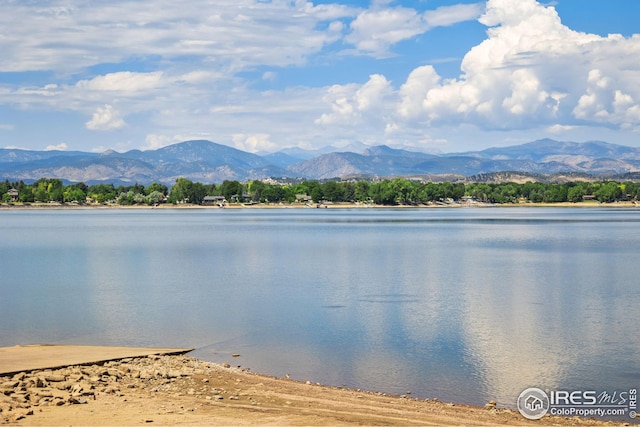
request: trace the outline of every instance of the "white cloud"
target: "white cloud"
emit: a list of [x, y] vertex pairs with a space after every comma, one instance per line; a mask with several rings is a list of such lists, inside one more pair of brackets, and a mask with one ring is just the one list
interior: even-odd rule
[[153, 150], [161, 148], [181, 141], [174, 138], [175, 137], [170, 137], [165, 135], [153, 134], [148, 134], [145, 139], [146, 144], [143, 148], [143, 150]]
[[321, 125], [336, 125], [351, 126], [365, 120], [373, 119], [384, 129], [386, 123], [379, 123], [378, 119], [385, 116], [392, 111], [394, 91], [390, 82], [383, 75], [375, 74], [370, 76], [369, 80], [362, 86], [352, 85], [335, 85], [329, 88], [324, 98], [324, 102], [331, 105], [332, 112], [322, 114], [314, 123]]
[[251, 135], [241, 134], [235, 134], [232, 138], [235, 147], [241, 150], [253, 153], [264, 151], [272, 151], [277, 149], [277, 145], [270, 141], [270, 135], [266, 134], [255, 134]]
[[[640, 88], [637, 84], [640, 64], [632, 59], [640, 56], [640, 35], [627, 38], [617, 35], [605, 37], [573, 31], [562, 23], [554, 8], [531, 0], [489, 0], [479, 21], [489, 26], [486, 39], [467, 53], [462, 61], [460, 78], [444, 80], [430, 64], [415, 68], [399, 88], [395, 88], [381, 75], [361, 85], [354, 84], [336, 85], [327, 88], [323, 101], [330, 107], [316, 119], [315, 123], [325, 128], [332, 127], [348, 132], [349, 127], [359, 126], [359, 139], [363, 133], [384, 135], [382, 142], [412, 146], [427, 126], [432, 134], [428, 139], [441, 141], [438, 135], [454, 134], [451, 129], [457, 129], [511, 132], [519, 142], [524, 142], [520, 131], [535, 132], [543, 136], [552, 133], [583, 135], [598, 127], [640, 131]], [[366, 27], [374, 34], [373, 28], [378, 25], [382, 28], [381, 35], [387, 35], [382, 18], [395, 16], [395, 27], [402, 27], [401, 22], [414, 22], [412, 13], [389, 15], [373, 9], [360, 17], [374, 18]], [[382, 52], [391, 44], [391, 38], [370, 42], [372, 48]], [[368, 39], [364, 36], [359, 47], [364, 48]], [[439, 25], [449, 21], [443, 13]], [[377, 92], [370, 89], [379, 88], [384, 80], [384, 89]]]
[[[103, 63], [119, 63], [128, 58], [154, 56], [169, 60], [188, 57], [197, 62], [203, 61], [222, 69], [238, 69], [258, 65], [284, 66], [303, 63], [309, 55], [316, 53], [342, 35], [339, 19], [354, 17], [358, 9], [337, 4], [317, 5], [305, 0], [289, 1], [256, 2], [252, 0], [219, 0], [212, 2], [201, 0], [179, 3], [168, 0], [157, 0], [153, 4], [132, 0], [121, 0], [117, 2], [87, 2], [75, 0], [53, 0], [43, 3], [6, 1], [0, 3], [0, 27], [4, 29], [0, 44], [3, 55], [0, 71], [53, 70], [72, 73], [90, 66]], [[323, 30], [319, 23], [327, 23]]]
[[274, 81], [277, 77], [277, 73], [276, 73], [272, 71], [266, 71], [268, 72], [264, 72], [262, 76], [262, 79], [266, 81]]
[[45, 149], [45, 151], [64, 151], [68, 149], [68, 145], [65, 143], [59, 143], [61, 144], [53, 145], [48, 145]]
[[440, 77], [431, 65], [418, 67], [412, 71], [405, 82], [400, 89], [400, 104], [398, 112], [401, 117], [412, 119], [418, 117], [423, 111], [422, 104], [426, 94], [430, 89], [438, 87], [440, 83]]
[[448, 6], [443, 6], [436, 9], [424, 13], [423, 18], [428, 28], [448, 26], [461, 22], [477, 19], [481, 14], [483, 10], [483, 3], [477, 3], [475, 4], [463, 4]]
[[133, 92], [153, 89], [159, 85], [163, 76], [162, 72], [141, 73], [131, 72], [118, 72], [97, 76], [90, 80], [81, 80], [75, 85], [81, 89], [85, 89], [97, 91], [114, 91]]
[[575, 126], [561, 125], [556, 124], [549, 126], [546, 130], [551, 133], [558, 134], [570, 131], [576, 128]]
[[14, 130], [14, 125], [8, 124], [0, 124], [0, 130], [7, 131]]
[[353, 98], [358, 89], [356, 84], [352, 84], [348, 85], [334, 85], [327, 89], [326, 95], [324, 97], [323, 101], [331, 106], [331, 113], [323, 113], [315, 122], [316, 124], [325, 125], [329, 125], [341, 123], [349, 123], [350, 118], [354, 117], [355, 111], [353, 103]]
[[365, 52], [369, 52], [376, 56], [383, 56], [387, 55], [387, 51], [390, 46], [403, 40], [409, 39], [425, 31], [425, 25], [420, 16], [414, 9], [398, 7], [379, 10], [363, 11], [351, 24], [351, 32], [344, 40], [354, 45], [358, 49]]
[[354, 45], [360, 52], [370, 54], [376, 57], [384, 57], [389, 55], [389, 48], [397, 43], [414, 37], [436, 27], [452, 25], [456, 23], [477, 19], [482, 10], [481, 3], [463, 5], [445, 6], [420, 14], [414, 9], [402, 7], [378, 7], [387, 5], [387, 1], [377, 4], [372, 9], [363, 11], [350, 24], [351, 31], [345, 38], [346, 42]]
[[383, 111], [389, 104], [388, 99], [392, 93], [391, 83], [383, 75], [375, 74], [370, 76], [369, 81], [362, 86], [355, 94], [355, 99], [358, 111], [364, 112], [373, 111]]
[[[391, 0], [374, 1], [367, 10], [333, 4], [314, 4], [307, 0], [259, 2], [244, 0], [195, 1], [183, 4], [160, 0], [150, 9], [146, 3], [129, 0], [114, 2], [83, 2], [76, 0], [49, 0], [45, 2], [0, 2], [1, 47], [3, 55], [0, 71], [44, 70], [51, 80], [21, 86], [7, 82], [0, 84], [0, 103], [22, 113], [59, 112], [74, 117], [92, 117], [83, 125], [90, 130], [124, 129], [121, 141], [112, 141], [113, 134], [96, 135], [92, 142], [106, 146], [146, 144], [146, 148], [156, 148], [195, 137], [262, 151], [267, 147], [298, 146], [312, 147], [354, 141], [416, 147], [426, 144], [444, 148], [444, 140], [491, 140], [495, 135], [525, 143], [532, 131], [543, 137], [551, 133], [593, 136], [593, 130], [640, 130], [640, 86], [636, 85], [640, 69], [640, 35], [627, 38], [617, 35], [605, 37], [573, 31], [563, 24], [555, 10], [532, 0], [490, 0], [486, 3], [442, 7], [422, 13]], [[351, 43], [356, 53], [388, 58], [396, 44], [411, 39], [432, 29], [476, 18], [488, 27], [486, 39], [465, 53], [458, 78], [445, 78], [438, 74], [437, 61], [426, 65], [423, 58], [410, 58], [418, 66], [403, 79], [380, 74], [388, 64], [367, 59], [369, 80], [353, 84], [341, 68], [336, 74], [343, 84], [331, 84], [329, 72], [321, 78], [326, 87], [304, 86], [319, 73], [312, 72], [305, 81], [290, 67], [314, 65], [339, 67], [344, 55], [329, 55]], [[361, 75], [360, 58], [348, 58], [354, 75]], [[70, 136], [62, 135], [56, 139], [68, 141]]]
[[480, 22], [490, 26], [487, 39], [470, 50], [465, 56], [461, 66], [463, 74], [457, 79], [440, 81], [432, 68], [422, 67], [413, 71], [400, 91], [399, 116], [409, 120], [421, 117], [423, 121], [433, 126], [464, 121], [485, 129], [518, 129], [545, 124], [549, 126], [573, 126], [585, 121], [598, 124], [632, 127], [639, 126], [637, 101], [640, 97], [640, 88], [636, 82], [640, 64], [628, 60], [640, 54], [640, 35], [626, 39], [616, 35], [606, 37], [576, 32], [563, 25], [554, 8], [541, 5], [534, 0], [489, 0]]
[[92, 119], [85, 124], [87, 128], [91, 130], [117, 130], [127, 125], [120, 115], [120, 113], [109, 104], [105, 104], [104, 107], [98, 107], [93, 114]]

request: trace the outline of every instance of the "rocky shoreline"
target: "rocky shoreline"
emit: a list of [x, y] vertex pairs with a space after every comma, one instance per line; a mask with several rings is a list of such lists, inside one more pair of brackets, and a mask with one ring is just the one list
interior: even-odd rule
[[[128, 358], [97, 364], [72, 366], [56, 369], [34, 370], [0, 377], [0, 425], [149, 425], [173, 425], [178, 424], [201, 425], [421, 425], [429, 424], [458, 425], [534, 424], [513, 410], [497, 407], [492, 401], [483, 408], [401, 396], [390, 396], [383, 393], [344, 389], [259, 375], [243, 369], [201, 361], [191, 357], [180, 355], [164, 356], [153, 355], [142, 357]], [[575, 418], [546, 417], [546, 424], [571, 425], [616, 424]]]
[[[182, 393], [185, 384], [176, 385], [177, 381], [191, 378], [195, 375], [203, 375], [210, 374], [221, 367], [217, 365], [182, 356], [164, 356], [153, 355], [145, 357], [130, 358], [98, 364], [21, 372], [8, 377], [0, 377], [0, 421], [7, 423], [18, 421], [34, 414], [35, 408], [87, 404], [104, 394], [123, 397], [132, 389], [143, 387], [155, 392], [161, 391], [167, 393]], [[208, 389], [206, 385], [196, 392], [194, 388], [193, 395], [207, 393], [207, 399], [238, 399], [224, 390]]]

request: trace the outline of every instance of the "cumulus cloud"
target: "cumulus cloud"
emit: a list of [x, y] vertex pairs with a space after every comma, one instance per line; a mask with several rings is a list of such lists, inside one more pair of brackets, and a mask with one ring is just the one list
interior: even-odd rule
[[321, 117], [316, 120], [316, 124], [326, 125], [339, 124], [354, 124], [366, 117], [374, 117], [383, 116], [388, 112], [393, 92], [392, 86], [385, 76], [378, 74], [370, 75], [369, 81], [360, 87], [356, 85], [333, 85], [328, 91], [324, 99], [325, 102], [331, 105], [332, 113], [324, 113]]
[[59, 143], [61, 144], [53, 145], [48, 145], [45, 149], [45, 151], [64, 151], [68, 149], [68, 145], [65, 143]]
[[[630, 77], [630, 70], [640, 71], [640, 66], [628, 64], [622, 57], [635, 56], [640, 53], [640, 37], [626, 39], [615, 35], [607, 37], [576, 32], [563, 25], [555, 9], [532, 0], [489, 0], [480, 22], [490, 26], [487, 39], [469, 51], [462, 62], [462, 76], [456, 80], [444, 82], [423, 92], [423, 111], [430, 124], [464, 119], [484, 128], [519, 128], [537, 123], [570, 125], [582, 120], [612, 124], [637, 123], [634, 108], [639, 89]], [[616, 104], [616, 90], [621, 93]], [[404, 103], [409, 102], [405, 95]]]
[[[479, 21], [488, 27], [486, 39], [468, 51], [461, 64], [461, 75], [457, 78], [443, 79], [432, 65], [417, 66], [397, 89], [382, 75], [374, 75], [364, 84], [335, 85], [326, 89], [324, 100], [329, 109], [316, 119], [317, 125], [346, 127], [356, 124], [367, 124], [369, 132], [380, 128], [387, 138], [403, 135], [414, 141], [418, 130], [471, 126], [488, 131], [514, 131], [538, 129], [542, 132], [563, 133], [586, 127], [598, 127], [640, 130], [640, 88], [637, 84], [640, 65], [635, 59], [640, 55], [640, 34], [628, 38], [614, 34], [606, 37], [574, 31], [563, 24], [554, 7], [541, 4], [534, 0], [489, 0]], [[352, 37], [358, 34], [357, 47], [382, 52], [391, 44], [420, 31], [420, 18], [411, 10], [396, 8], [366, 11], [354, 21]], [[476, 5], [469, 8], [451, 7], [427, 14], [432, 25], [443, 25], [473, 16], [477, 12]], [[394, 28], [407, 28], [406, 32], [386, 31]], [[378, 38], [374, 38], [376, 26], [381, 29]], [[368, 29], [372, 37], [367, 37], [364, 29]]]
[[92, 116], [92, 119], [85, 124], [87, 129], [94, 130], [114, 130], [122, 128], [127, 125], [118, 112], [110, 105], [105, 103], [104, 107], [98, 107]]

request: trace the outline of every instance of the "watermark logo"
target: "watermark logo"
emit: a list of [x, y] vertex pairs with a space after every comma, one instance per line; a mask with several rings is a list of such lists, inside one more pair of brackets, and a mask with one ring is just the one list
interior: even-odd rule
[[577, 390], [573, 391], [561, 390], [544, 391], [534, 387], [524, 390], [519, 396], [517, 402], [517, 408], [524, 417], [530, 420], [538, 420], [548, 413], [555, 416], [611, 417], [627, 416], [635, 420], [637, 413], [637, 389], [633, 388], [623, 391], [613, 391]]
[[526, 418], [530, 420], [537, 420], [543, 417], [549, 411], [550, 403], [549, 397], [543, 390], [533, 387], [535, 388], [529, 388], [523, 391], [519, 396], [517, 402], [517, 407], [520, 413]]

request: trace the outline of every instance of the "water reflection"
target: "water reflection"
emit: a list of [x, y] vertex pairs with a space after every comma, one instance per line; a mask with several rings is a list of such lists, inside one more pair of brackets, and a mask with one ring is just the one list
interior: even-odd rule
[[144, 211], [2, 212], [0, 254], [3, 279], [0, 288], [0, 346], [37, 342], [197, 347], [196, 357], [251, 367], [255, 371], [305, 380], [402, 394], [410, 390], [414, 396], [481, 404], [490, 399], [512, 406], [519, 392], [529, 386], [577, 388], [592, 387], [628, 388], [630, 379], [640, 377], [637, 301], [640, 291], [636, 283], [640, 270], [638, 214], [634, 211], [555, 209], [450, 209], [446, 210]]
[[[473, 260], [484, 274], [480, 279], [470, 270], [464, 280], [471, 282], [481, 280], [481, 286], [469, 286], [465, 293], [464, 331], [470, 358], [482, 373], [488, 393], [501, 403], [513, 405], [516, 396], [525, 388], [535, 386], [549, 389], [566, 388], [575, 389], [616, 387], [620, 390], [631, 386], [609, 376], [615, 366], [630, 365], [637, 371], [640, 365], [631, 356], [630, 348], [638, 348], [640, 340], [633, 331], [636, 320], [629, 296], [639, 294], [633, 278], [638, 272], [635, 252], [637, 232], [611, 224], [605, 229], [597, 229], [588, 224], [571, 223], [561, 228], [548, 226], [543, 230], [518, 230], [501, 230], [497, 236], [479, 236], [488, 251], [474, 255]], [[616, 242], [615, 255], [603, 253], [603, 247], [609, 246], [610, 242]]]

